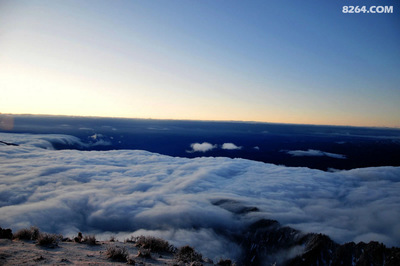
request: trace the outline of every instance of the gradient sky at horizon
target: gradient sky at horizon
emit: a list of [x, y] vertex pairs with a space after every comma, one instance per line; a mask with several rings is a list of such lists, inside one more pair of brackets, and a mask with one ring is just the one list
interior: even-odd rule
[[[318, 1], [223, 1], [196, 0], [106, 1], [62, 1], [42, 0], [22, 1], [0, 0], [0, 113], [15, 113], [172, 119], [215, 120], [235, 120], [311, 124], [400, 127], [400, 1], [340, 0]], [[386, 5], [394, 7], [394, 14], [342, 14], [343, 5]]]

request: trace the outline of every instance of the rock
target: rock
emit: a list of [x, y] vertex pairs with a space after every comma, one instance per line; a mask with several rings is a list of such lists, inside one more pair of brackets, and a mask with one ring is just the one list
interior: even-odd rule
[[283, 227], [275, 220], [262, 219], [250, 225], [246, 231], [236, 237], [236, 240], [242, 248], [244, 254], [238, 264], [249, 265], [267, 265], [272, 264], [278, 261], [279, 262], [285, 259], [281, 252], [290, 249], [298, 244], [301, 235], [300, 231], [298, 231], [289, 227]]

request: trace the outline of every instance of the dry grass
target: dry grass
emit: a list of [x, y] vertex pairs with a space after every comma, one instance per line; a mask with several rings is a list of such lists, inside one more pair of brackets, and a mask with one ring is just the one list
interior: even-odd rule
[[174, 246], [170, 245], [168, 241], [164, 240], [163, 239], [150, 236], [140, 236], [135, 238], [131, 238], [133, 242], [135, 242], [136, 246], [141, 248], [150, 250], [152, 252], [173, 252], [177, 249]]
[[[133, 242], [138, 249], [137, 255], [129, 256], [128, 250], [122, 246], [116, 246], [116, 242], [106, 248], [105, 256], [114, 261], [118, 261], [133, 265], [137, 264], [135, 261], [136, 258], [149, 259], [153, 259], [153, 252], [160, 253], [165, 252], [170, 254], [161, 254], [168, 256], [173, 257], [174, 261], [174, 265], [177, 264], [182, 265], [182, 264], [194, 266], [202, 265], [204, 262], [202, 255], [196, 251], [192, 246], [184, 246], [178, 249], [176, 248], [167, 241], [163, 239], [151, 236], [144, 236], [132, 237], [125, 242]], [[36, 244], [40, 246], [51, 247], [57, 247], [61, 241], [65, 241], [61, 235], [45, 233], [41, 233], [37, 227], [31, 227], [20, 230], [14, 234], [14, 239], [27, 240], [37, 240]], [[94, 235], [84, 235], [80, 233], [73, 240], [78, 243], [84, 243], [90, 245], [97, 245], [99, 244]], [[234, 265], [230, 260], [221, 260], [216, 264], [225, 266]], [[115, 241], [115, 237], [110, 237], [110, 244]], [[36, 242], [32, 242], [33, 245]]]
[[28, 229], [27, 228], [21, 229], [18, 231], [13, 235], [14, 239], [23, 240], [36, 240], [39, 238], [40, 234], [40, 232], [38, 228], [33, 226]]
[[116, 261], [127, 262], [129, 254], [128, 253], [125, 247], [112, 246], [108, 246], [107, 249], [106, 254], [108, 258]]
[[23, 240], [31, 240], [32, 236], [31, 232], [30, 230], [25, 228], [26, 229], [21, 229], [19, 230], [13, 235], [14, 239]]
[[85, 235], [82, 240], [81, 242], [89, 245], [97, 245], [96, 239], [94, 235]]
[[23, 240], [35, 240], [37, 241], [37, 245], [44, 246], [48, 246], [53, 247], [58, 246], [59, 241], [63, 239], [62, 235], [43, 233], [41, 233], [37, 227], [32, 226], [28, 230], [28, 228], [21, 229], [14, 234], [14, 239]]
[[52, 234], [44, 233], [40, 233], [38, 238], [37, 239], [37, 244], [41, 246], [45, 246], [54, 247], [58, 246], [59, 241], [62, 239], [62, 235]]
[[196, 252], [193, 247], [188, 246], [184, 246], [180, 248], [179, 248], [176, 253], [175, 256], [175, 260], [180, 261], [186, 263], [196, 262], [200, 262], [203, 260], [201, 254]]

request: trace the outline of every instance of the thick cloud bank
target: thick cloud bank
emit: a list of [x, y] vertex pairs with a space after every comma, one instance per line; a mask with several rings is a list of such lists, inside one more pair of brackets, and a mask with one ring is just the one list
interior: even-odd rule
[[[237, 248], [218, 233], [219, 229], [234, 231], [261, 218], [277, 219], [281, 224], [308, 232], [326, 233], [337, 242], [378, 240], [388, 245], [400, 246], [400, 167], [378, 167], [335, 172], [326, 172], [304, 168], [292, 168], [240, 159], [216, 158], [177, 158], [136, 150], [101, 151], [51, 150], [50, 141], [80, 141], [73, 137], [61, 135], [24, 135], [0, 133], [0, 140], [10, 143], [17, 143], [21, 146], [0, 145], [0, 226], [16, 229], [35, 225], [46, 231], [73, 235], [79, 231], [99, 234], [109, 232], [118, 236], [147, 233], [164, 237], [177, 245], [190, 243], [207, 257], [220, 256], [235, 257]], [[242, 207], [256, 207], [258, 211], [240, 212]]]
[[287, 151], [287, 153], [293, 156], [325, 156], [333, 158], [342, 159], [346, 159], [346, 156], [344, 155], [332, 153], [330, 153], [318, 150], [308, 149], [307, 151], [301, 150], [299, 150]]
[[107, 146], [112, 144], [108, 141], [103, 139], [103, 136], [100, 134], [95, 134], [91, 136], [89, 142], [84, 142], [75, 136], [58, 134], [48, 134], [44, 135], [36, 134], [10, 134], [0, 133], [0, 140], [5, 139], [9, 140], [11, 143], [15, 143], [22, 146], [27, 147], [33, 147], [53, 150], [55, 145], [61, 145], [74, 147], [79, 148], [90, 148], [98, 146]]

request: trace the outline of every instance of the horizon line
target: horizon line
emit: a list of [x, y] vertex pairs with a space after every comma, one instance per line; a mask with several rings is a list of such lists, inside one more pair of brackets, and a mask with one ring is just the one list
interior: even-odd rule
[[391, 127], [392, 126], [366, 126], [356, 125], [336, 124], [338, 125], [330, 124], [316, 124], [281, 122], [256, 121], [254, 120], [220, 120], [198, 119], [160, 118], [146, 118], [134, 117], [112, 116], [108, 116], [86, 115], [79, 115], [57, 114], [43, 114], [21, 113], [0, 113], [0, 118], [2, 115], [15, 116], [44, 116], [55, 117], [88, 118], [103, 118], [122, 119], [145, 120], [175, 121], [180, 121], [203, 122], [217, 122], [240, 123], [250, 123], [282, 125], [305, 126], [319, 126], [342, 127], [367, 128], [380, 129], [391, 129], [400, 130], [400, 125]]

